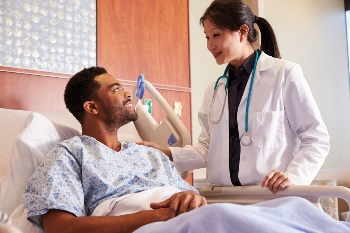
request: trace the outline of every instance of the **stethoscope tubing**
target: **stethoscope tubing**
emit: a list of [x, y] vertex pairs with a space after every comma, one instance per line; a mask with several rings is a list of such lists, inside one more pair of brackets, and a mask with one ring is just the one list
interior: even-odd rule
[[[257, 64], [258, 58], [258, 52], [259, 51], [255, 50], [255, 59], [251, 77], [247, 99], [245, 119], [245, 133], [243, 133], [240, 137], [241, 144], [247, 146], [251, 144], [252, 143], [252, 139], [249, 133], [248, 132], [249, 127], [248, 122], [249, 110], [249, 106], [251, 101], [251, 97], [252, 89], [254, 81]], [[218, 78], [217, 79], [214, 86], [214, 90], [211, 103], [210, 110], [213, 110], [215, 97], [221, 79], [226, 79], [225, 90], [225, 100], [223, 105], [221, 111], [219, 118], [216, 120], [211, 119], [211, 115], [209, 110], [209, 119], [213, 124], [217, 124], [220, 120], [222, 116], [226, 100], [228, 87], [229, 79], [228, 75], [228, 71], [230, 64], [228, 64], [225, 69], [223, 75]], [[250, 138], [249, 139], [246, 143], [245, 140], [242, 140], [246, 137]]]

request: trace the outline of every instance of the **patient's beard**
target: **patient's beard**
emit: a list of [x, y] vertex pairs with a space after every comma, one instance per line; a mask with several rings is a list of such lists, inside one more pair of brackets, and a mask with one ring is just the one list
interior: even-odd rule
[[122, 126], [132, 121], [134, 121], [138, 119], [138, 115], [135, 110], [131, 112], [127, 108], [118, 106], [114, 106], [110, 107], [103, 106], [103, 109], [106, 115], [105, 116], [105, 123], [107, 131], [113, 133]]

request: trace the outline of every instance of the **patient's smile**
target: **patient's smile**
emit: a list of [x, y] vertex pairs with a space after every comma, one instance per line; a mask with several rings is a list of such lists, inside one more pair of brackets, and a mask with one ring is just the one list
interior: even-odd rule
[[129, 103], [128, 101], [126, 105], [125, 103], [125, 106], [126, 108], [131, 107], [133, 107], [132, 103], [129, 101]]

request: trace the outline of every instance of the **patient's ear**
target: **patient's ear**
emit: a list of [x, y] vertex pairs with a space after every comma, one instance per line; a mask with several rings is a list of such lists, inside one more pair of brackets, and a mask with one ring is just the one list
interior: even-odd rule
[[85, 110], [86, 111], [91, 114], [96, 114], [98, 113], [98, 109], [94, 101], [85, 101], [83, 105], [83, 106]]

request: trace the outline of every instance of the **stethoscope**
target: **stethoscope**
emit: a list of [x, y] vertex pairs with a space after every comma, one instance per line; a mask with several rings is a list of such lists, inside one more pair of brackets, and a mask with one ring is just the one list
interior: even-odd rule
[[[209, 114], [209, 119], [211, 123], [216, 124], [219, 122], [222, 116], [227, 96], [228, 84], [229, 77], [227, 75], [230, 64], [228, 64], [225, 69], [223, 75], [219, 77], [216, 81], [214, 86], [214, 90], [210, 107]], [[252, 142], [252, 140], [253, 140], [251, 136], [248, 132], [249, 127], [248, 126], [248, 120], [249, 108], [251, 96], [252, 88], [254, 80], [255, 74], [258, 58], [258, 52], [256, 49], [255, 53], [255, 57], [254, 66], [252, 72], [250, 84], [248, 94], [246, 107], [245, 122], [245, 132], [240, 136], [240, 140], [241, 144], [245, 146], [249, 146]], [[220, 115], [215, 119], [214, 120], [211, 113], [214, 108], [215, 97], [217, 92], [219, 88], [223, 89], [222, 85], [220, 85], [224, 83], [220, 82], [221, 79], [226, 79], [226, 83], [224, 86], [225, 93], [225, 97], [221, 108]]]

